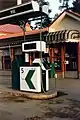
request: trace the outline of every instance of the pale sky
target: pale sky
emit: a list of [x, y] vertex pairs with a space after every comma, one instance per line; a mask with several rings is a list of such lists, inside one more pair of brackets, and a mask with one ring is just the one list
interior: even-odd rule
[[[58, 10], [59, 4], [60, 6], [59, 0], [44, 0], [47, 1], [50, 3], [50, 9], [52, 9], [52, 11], [50, 15], [53, 19], [55, 13], [60, 13], [60, 10]], [[71, 4], [73, 0], [70, 0], [69, 4], [71, 7]]]
[[54, 14], [59, 12], [58, 8], [60, 4], [59, 5], [59, 0], [45, 0], [48, 1], [50, 4], [50, 9], [52, 9], [52, 12], [50, 14], [51, 17], [54, 17]]

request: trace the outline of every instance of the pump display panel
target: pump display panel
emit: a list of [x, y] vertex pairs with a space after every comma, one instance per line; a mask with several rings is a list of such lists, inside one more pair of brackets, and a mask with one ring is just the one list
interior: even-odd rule
[[25, 52], [32, 52], [36, 51], [41, 52], [39, 51], [45, 52], [46, 50], [46, 43], [43, 41], [34, 41], [32, 42], [28, 42], [22, 43], [22, 51]]
[[24, 50], [30, 50], [32, 47], [32, 49], [36, 49], [36, 43], [31, 43], [33, 44], [24, 44]]

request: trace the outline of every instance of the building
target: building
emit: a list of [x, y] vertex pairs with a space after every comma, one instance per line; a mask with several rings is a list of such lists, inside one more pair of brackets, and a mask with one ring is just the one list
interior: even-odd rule
[[15, 6], [21, 4], [25, 3], [26, 2], [30, 0], [0, 0], [0, 10], [1, 10]]
[[[22, 52], [22, 44], [24, 41], [24, 36], [23, 36], [24, 34], [22, 30], [17, 26], [8, 24], [4, 25], [1, 25], [0, 28], [0, 34], [1, 32], [0, 39], [0, 84], [11, 84], [11, 78], [12, 80], [11, 73], [12, 75], [11, 71], [11, 67], [13, 60], [16, 60], [18, 64], [22, 64], [22, 63], [24, 60], [24, 54]], [[26, 24], [25, 41], [41, 40], [40, 39], [40, 30], [31, 30], [30, 26], [28, 25], [30, 24]], [[48, 28], [45, 28], [41, 30], [43, 35], [44, 32], [44, 34], [48, 33]], [[30, 64], [29, 62], [30, 65], [33, 59], [33, 54], [30, 54], [29, 60]], [[35, 55], [36, 56], [38, 56], [37, 52]], [[14, 29], [11, 29], [12, 28]], [[6, 32], [3, 32], [4, 31]]]
[[[80, 25], [79, 27], [80, 23], [80, 15], [71, 11], [65, 11], [61, 13], [56, 20], [55, 19], [49, 27], [49, 33], [47, 41], [48, 42], [50, 47], [51, 47], [51, 58], [52, 58], [51, 61], [54, 62], [54, 61], [58, 62], [60, 67], [57, 67], [58, 75], [64, 78], [64, 77], [79, 78], [80, 78], [79, 74], [80, 72], [80, 57], [79, 53], [80, 49]], [[51, 46], [50, 45], [51, 43]]]
[[[50, 62], [54, 62], [58, 63], [58, 67], [57, 65], [55, 68], [58, 78], [63, 78], [67, 77], [76, 78], [80, 78], [80, 25], [80, 15], [71, 11], [65, 11], [61, 13], [48, 27], [41, 30], [31, 30], [29, 23], [26, 28], [27, 30], [25, 34], [25, 41], [41, 40], [40, 39], [40, 32], [42, 32], [42, 40], [46, 41], [49, 54], [50, 58]], [[18, 61], [23, 61], [23, 55], [21, 46], [24, 41], [23, 31], [17, 26], [8, 24], [9, 25], [6, 25], [0, 26], [0, 64], [0, 76], [1, 74], [0, 82], [2, 78], [2, 74], [5, 75], [9, 76], [9, 84], [11, 81], [11, 64], [14, 59], [15, 59]], [[35, 56], [32, 54], [29, 55], [29, 59], [30, 65]], [[4, 79], [3, 84], [7, 82], [6, 79]], [[37, 54], [37, 52], [35, 55], [36, 58]], [[14, 29], [11, 29], [12, 28]]]

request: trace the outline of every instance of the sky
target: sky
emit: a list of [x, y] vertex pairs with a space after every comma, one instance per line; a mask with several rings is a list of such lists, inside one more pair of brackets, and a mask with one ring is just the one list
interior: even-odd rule
[[54, 17], [54, 14], [59, 12], [58, 8], [60, 4], [59, 5], [59, 0], [45, 0], [48, 1], [50, 3], [50, 7], [49, 5], [50, 9], [52, 9], [52, 12], [50, 14], [51, 17]]
[[[44, 1], [48, 1], [50, 5], [49, 7], [52, 11], [49, 16], [52, 18], [54, 18], [54, 16], [56, 13], [60, 13], [61, 11], [60, 12], [59, 7], [61, 4], [60, 5], [59, 0], [46, 0]], [[72, 6], [72, 4], [71, 4], [73, 0], [70, 0], [69, 5]], [[32, 25], [34, 25], [34, 22], [32, 22]]]
[[[44, 0], [47, 1], [50, 3], [50, 9], [52, 9], [52, 13], [51, 11], [50, 16], [51, 17], [53, 18], [55, 14], [56, 13], [60, 13], [60, 10], [58, 9], [60, 4], [59, 1], [60, 0]], [[72, 4], [71, 4], [73, 0], [70, 0], [69, 5], [72, 6]]]

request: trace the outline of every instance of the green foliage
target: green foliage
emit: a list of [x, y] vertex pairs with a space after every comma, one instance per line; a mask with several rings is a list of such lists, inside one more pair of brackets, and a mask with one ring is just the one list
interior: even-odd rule
[[[30, 27], [33, 29], [38, 29], [46, 27], [52, 22], [52, 18], [48, 17], [50, 16], [48, 15], [44, 17], [40, 17], [37, 19], [35, 20], [34, 18], [33, 20], [35, 24], [36, 25]], [[42, 5], [49, 5], [49, 4], [48, 0], [46, 3], [45, 0], [38, 0], [39, 3], [42, 8]], [[51, 9], [49, 9], [48, 12], [49, 15], [51, 13]], [[30, 23], [31, 25], [31, 22]]]
[[73, 7], [70, 7], [69, 5], [69, 1], [71, 0], [59, 0], [59, 1], [62, 5], [59, 6], [60, 11], [61, 10], [65, 9], [68, 10], [66, 9], [71, 10], [75, 12], [80, 14], [80, 0], [74, 0], [72, 4], [73, 4]]
[[[47, 27], [51, 23], [52, 20], [51, 19], [50, 17], [46, 17], [46, 18], [42, 19], [42, 23], [41, 23], [41, 21], [40, 22], [36, 22], [35, 25], [40, 29], [41, 27], [44, 28], [44, 27]], [[42, 25], [41, 25], [42, 24]]]
[[75, 12], [79, 13], [80, 15], [80, 0], [75, 0], [73, 3], [73, 9], [71, 9]]
[[69, 1], [71, 0], [59, 0], [59, 2], [63, 5], [59, 6], [59, 8], [60, 10], [65, 9], [69, 9]]

